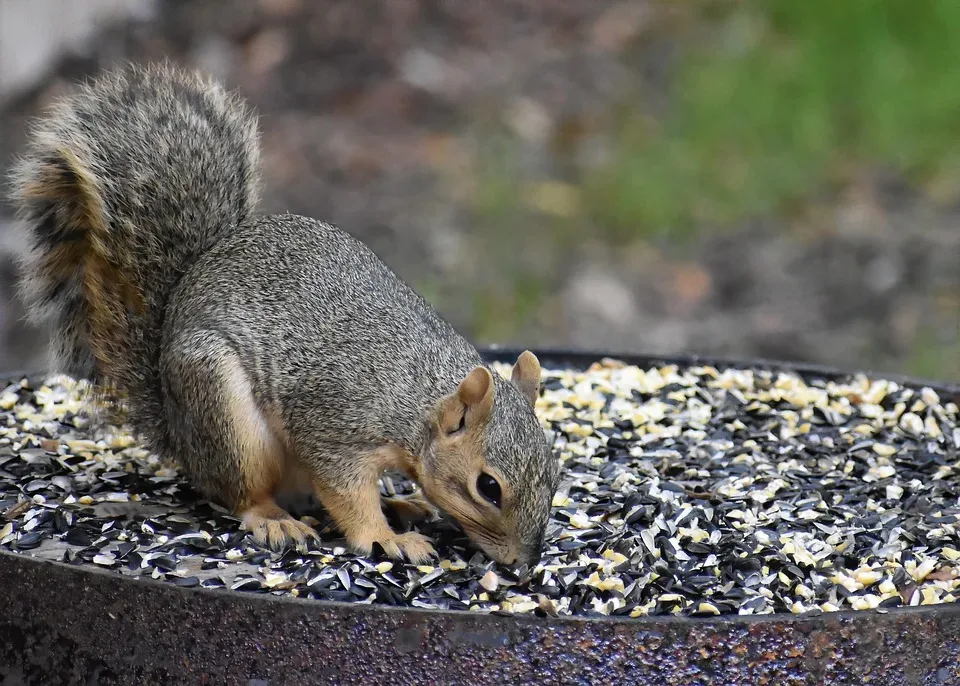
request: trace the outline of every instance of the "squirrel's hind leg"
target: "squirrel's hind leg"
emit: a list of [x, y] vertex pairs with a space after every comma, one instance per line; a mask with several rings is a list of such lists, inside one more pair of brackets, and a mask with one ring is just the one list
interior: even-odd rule
[[163, 362], [163, 387], [173, 441], [180, 462], [187, 476], [202, 493], [232, 510], [242, 520], [241, 528], [250, 531], [256, 543], [279, 551], [291, 544], [301, 547], [311, 538], [320, 540], [314, 528], [295, 519], [274, 500], [275, 494], [296, 466], [278, 432], [265, 415], [255, 398], [248, 378], [236, 354], [216, 333], [203, 331], [179, 336], [177, 341], [166, 349]]

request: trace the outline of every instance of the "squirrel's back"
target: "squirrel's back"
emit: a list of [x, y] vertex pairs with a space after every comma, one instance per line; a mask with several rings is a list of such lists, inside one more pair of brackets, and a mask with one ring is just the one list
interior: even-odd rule
[[56, 104], [32, 126], [29, 146], [12, 171], [12, 197], [27, 236], [28, 253], [23, 257], [21, 291], [33, 320], [49, 323], [55, 369], [118, 387], [131, 401], [131, 419], [143, 427], [153, 424], [162, 416], [156, 376], [164, 305], [173, 287], [197, 256], [253, 213], [259, 194], [259, 150], [257, 121], [244, 102], [204, 76], [168, 65], [130, 66], [101, 74]]
[[[482, 361], [475, 348], [357, 238], [333, 225], [307, 217], [285, 214], [256, 217], [204, 253], [180, 282], [167, 306], [163, 339], [169, 343], [179, 335], [200, 332], [228, 332], [234, 350], [262, 403], [274, 405], [285, 421], [311, 430], [317, 440], [346, 435], [414, 444], [426, 426], [421, 421], [439, 394], [452, 392], [461, 378]], [[310, 417], [293, 418], [301, 410]]]

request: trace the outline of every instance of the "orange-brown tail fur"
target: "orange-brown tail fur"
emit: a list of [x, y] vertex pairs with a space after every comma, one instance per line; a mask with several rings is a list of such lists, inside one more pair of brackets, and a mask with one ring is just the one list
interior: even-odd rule
[[127, 400], [129, 419], [154, 447], [163, 440], [165, 429], [158, 369], [164, 306], [184, 271], [220, 237], [231, 231], [251, 213], [258, 199], [259, 153], [256, 119], [241, 101], [210, 79], [166, 65], [144, 67], [130, 66], [104, 73], [55, 104], [46, 114], [33, 123], [26, 150], [12, 171], [12, 197], [29, 250], [22, 256], [20, 290], [31, 318], [50, 327], [52, 370], [90, 379], [101, 389], [110, 387]]
[[31, 178], [25, 180], [19, 191], [19, 198], [35, 220], [34, 247], [38, 254], [32, 267], [35, 271], [25, 283], [32, 281], [40, 290], [32, 295], [45, 304], [56, 306], [58, 297], [68, 299], [61, 307], [59, 326], [84, 333], [72, 338], [73, 351], [60, 351], [59, 362], [67, 367], [66, 371], [107, 379], [111, 377], [111, 366], [120, 360], [116, 344], [122, 336], [126, 310], [142, 316], [145, 307], [142, 294], [125, 268], [110, 251], [110, 231], [97, 181], [70, 148], [61, 148], [52, 156], [38, 161]]

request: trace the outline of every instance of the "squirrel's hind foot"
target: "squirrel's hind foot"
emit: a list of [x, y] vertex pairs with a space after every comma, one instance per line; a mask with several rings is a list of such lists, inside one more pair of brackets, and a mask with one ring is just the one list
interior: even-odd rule
[[310, 539], [320, 543], [320, 538], [316, 531], [308, 525], [295, 519], [287, 512], [274, 503], [270, 502], [256, 505], [244, 512], [242, 517], [241, 528], [250, 532], [253, 539], [257, 544], [279, 552], [292, 545], [299, 550], [305, 550]]

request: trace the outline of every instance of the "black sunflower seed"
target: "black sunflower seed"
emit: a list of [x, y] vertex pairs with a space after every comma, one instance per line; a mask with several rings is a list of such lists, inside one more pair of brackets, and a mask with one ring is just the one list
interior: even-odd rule
[[[272, 551], [256, 545], [234, 517], [204, 500], [184, 481], [132, 448], [101, 460], [94, 440], [111, 441], [69, 410], [31, 409], [52, 414], [49, 420], [9, 444], [0, 439], [0, 515], [0, 544], [25, 554], [56, 531], [64, 562], [76, 565], [101, 564], [124, 574], [150, 576], [181, 584], [320, 599], [457, 610], [552, 613], [587, 616], [679, 613], [684, 615], [822, 611], [857, 607], [871, 593], [883, 608], [905, 603], [935, 580], [957, 594], [960, 588], [941, 571], [960, 555], [960, 537], [956, 532], [960, 476], [950, 470], [960, 444], [957, 408], [918, 388], [882, 392], [862, 378], [824, 380], [762, 370], [654, 367], [648, 370], [599, 368], [584, 372], [545, 369], [542, 399], [552, 410], [545, 428], [564, 465], [561, 505], [553, 509], [540, 567], [522, 570], [499, 565], [480, 552], [448, 518], [417, 525], [433, 542], [441, 556], [425, 568], [387, 559], [382, 550], [369, 558], [353, 554], [331, 536], [305, 550]], [[388, 493], [413, 493], [409, 480], [397, 473], [381, 483]], [[218, 578], [180, 577], [171, 573], [181, 564]], [[925, 565], [930, 581], [915, 582], [905, 565]], [[35, 403], [34, 387], [23, 391], [17, 379], [13, 386], [21, 403]], [[904, 412], [915, 412], [922, 422], [906, 417], [909, 432], [898, 425]], [[878, 404], [893, 412], [889, 420], [866, 407]], [[0, 422], [18, 428], [14, 414], [0, 412]], [[72, 398], [69, 387], [54, 386], [54, 393]], [[925, 436], [933, 419], [940, 434]]]

